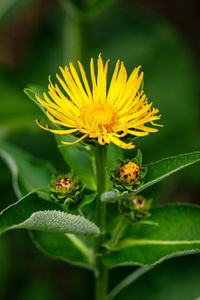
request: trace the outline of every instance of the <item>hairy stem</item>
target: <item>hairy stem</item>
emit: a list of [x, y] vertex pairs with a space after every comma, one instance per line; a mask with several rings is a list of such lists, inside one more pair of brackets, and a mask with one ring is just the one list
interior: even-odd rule
[[96, 167], [97, 190], [98, 195], [96, 201], [96, 224], [100, 227], [101, 235], [97, 239], [95, 243], [95, 252], [96, 266], [98, 271], [96, 275], [96, 281], [95, 290], [96, 300], [104, 300], [106, 299], [108, 279], [108, 269], [104, 266], [102, 262], [101, 255], [102, 251], [101, 246], [104, 240], [105, 223], [106, 215], [106, 203], [100, 200], [101, 195], [106, 189], [106, 169], [105, 171], [106, 163], [106, 147], [104, 146], [97, 145], [95, 149]]

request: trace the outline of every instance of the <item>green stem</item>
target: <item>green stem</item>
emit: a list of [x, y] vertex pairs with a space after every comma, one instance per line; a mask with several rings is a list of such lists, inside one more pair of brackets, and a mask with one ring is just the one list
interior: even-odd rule
[[100, 197], [102, 193], [106, 191], [106, 169], [105, 171], [106, 163], [106, 147], [104, 146], [97, 145], [95, 149], [96, 168], [97, 190], [98, 195], [96, 201], [96, 223], [100, 228], [101, 234], [96, 240], [94, 249], [95, 253], [96, 265], [97, 269], [95, 290], [96, 300], [104, 300], [106, 299], [108, 280], [108, 270], [103, 264], [101, 257], [102, 251], [101, 246], [104, 241], [105, 222], [106, 216], [106, 203], [101, 201]]

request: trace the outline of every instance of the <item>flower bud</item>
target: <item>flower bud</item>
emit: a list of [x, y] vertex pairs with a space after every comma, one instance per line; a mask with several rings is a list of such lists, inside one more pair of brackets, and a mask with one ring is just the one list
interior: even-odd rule
[[132, 198], [129, 201], [129, 205], [130, 209], [139, 211], [143, 209], [146, 205], [146, 200], [141, 196], [136, 196]]
[[119, 193], [123, 193], [127, 191], [129, 192], [131, 191], [135, 191], [137, 187], [143, 184], [143, 179], [147, 172], [147, 167], [142, 165], [142, 154], [140, 150], [138, 150], [137, 155], [130, 160], [127, 160], [127, 159], [123, 161], [119, 160], [119, 162], [118, 167], [114, 170], [107, 170], [111, 180], [113, 182], [113, 186], [118, 192]]
[[79, 194], [80, 186], [79, 178], [71, 174], [67, 174], [65, 175], [53, 176], [50, 185], [49, 183], [49, 187], [51, 194], [51, 198], [57, 202], [64, 203], [66, 204], [66, 200], [73, 202], [77, 199], [77, 195]]
[[140, 169], [139, 165], [134, 162], [130, 161], [125, 163], [119, 168], [117, 175], [118, 179], [123, 183], [127, 185], [132, 186], [139, 180], [140, 176]]
[[151, 200], [147, 200], [143, 197], [139, 195], [137, 195], [130, 198], [128, 198], [121, 200], [119, 208], [121, 213], [127, 217], [131, 221], [137, 221], [144, 218], [145, 217], [149, 216], [149, 212], [151, 205]]

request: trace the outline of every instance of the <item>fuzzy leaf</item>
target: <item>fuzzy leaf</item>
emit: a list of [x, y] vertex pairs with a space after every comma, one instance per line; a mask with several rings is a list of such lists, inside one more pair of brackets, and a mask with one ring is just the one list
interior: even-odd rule
[[82, 216], [74, 215], [65, 213], [65, 212], [53, 210], [48, 210], [44, 211], [38, 211], [34, 213], [27, 219], [23, 222], [17, 225], [10, 227], [10, 229], [20, 229], [18, 228], [27, 229], [38, 230], [52, 232], [74, 233], [79, 234], [98, 234], [99, 231], [95, 224], [86, 219]]
[[191, 205], [170, 205], [152, 208], [150, 217], [146, 218], [144, 222], [141, 222], [130, 224], [122, 239], [113, 251], [109, 254], [104, 256], [104, 263], [111, 268], [121, 265], [151, 265], [172, 257], [195, 253], [200, 253], [200, 207]]
[[99, 233], [99, 229], [96, 225], [85, 218], [81, 216], [68, 214], [63, 212], [61, 206], [57, 205], [52, 202], [41, 199], [35, 193], [31, 193], [26, 196], [14, 204], [13, 204], [1, 212], [0, 217], [0, 234], [1, 234], [8, 230], [13, 229], [21, 228], [26, 229], [30, 229], [55, 232], [73, 233], [80, 234], [93, 235]]

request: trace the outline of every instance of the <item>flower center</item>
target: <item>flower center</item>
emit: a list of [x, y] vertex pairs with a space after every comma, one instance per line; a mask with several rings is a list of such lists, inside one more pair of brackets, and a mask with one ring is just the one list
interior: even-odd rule
[[118, 119], [118, 116], [116, 112], [111, 105], [110, 105], [106, 103], [91, 103], [91, 104], [84, 107], [83, 107], [81, 112], [80, 119], [82, 120], [83, 124], [86, 129], [90, 129], [93, 132], [101, 132], [105, 131], [107, 132], [111, 132]]

